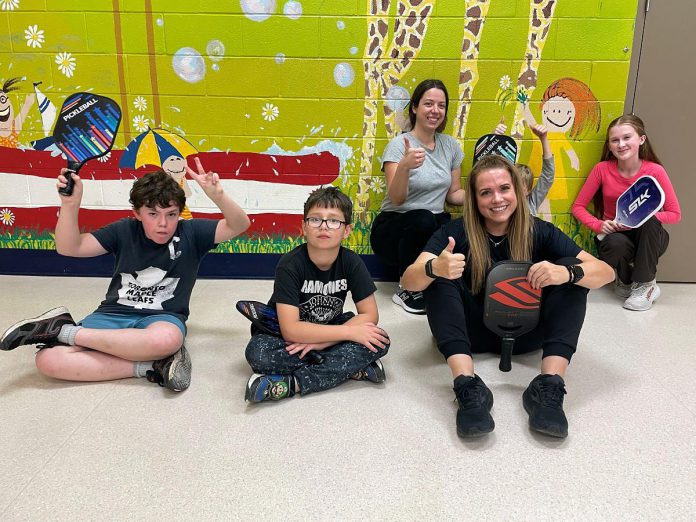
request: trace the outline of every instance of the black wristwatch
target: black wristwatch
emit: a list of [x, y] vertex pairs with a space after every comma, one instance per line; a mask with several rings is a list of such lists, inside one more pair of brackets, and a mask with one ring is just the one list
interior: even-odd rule
[[574, 284], [580, 281], [584, 276], [584, 272], [583, 268], [579, 265], [568, 265], [567, 268], [569, 272], [570, 276], [569, 284]]
[[437, 277], [433, 272], [433, 270], [432, 265], [435, 258], [431, 258], [426, 262], [425, 267], [425, 272], [427, 276], [433, 279]]

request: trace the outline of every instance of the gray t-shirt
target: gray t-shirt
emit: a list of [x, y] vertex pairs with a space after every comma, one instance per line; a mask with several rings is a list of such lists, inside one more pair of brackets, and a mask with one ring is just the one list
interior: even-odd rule
[[410, 171], [407, 199], [401, 206], [395, 205], [386, 194], [382, 203], [381, 211], [388, 211], [403, 212], [419, 209], [425, 209], [437, 214], [444, 212], [445, 198], [451, 186], [452, 178], [451, 171], [460, 168], [464, 154], [458, 142], [452, 136], [435, 133], [435, 147], [432, 151], [426, 148], [412, 133], [408, 132], [395, 137], [388, 144], [385, 149], [382, 160], [382, 171], [387, 162], [397, 163], [403, 158], [405, 151], [404, 137], [407, 137], [412, 147], [420, 147], [425, 148], [426, 154], [423, 164], [419, 167]]
[[550, 158], [544, 158], [541, 175], [539, 176], [535, 185], [528, 195], [527, 198], [530, 213], [535, 216], [537, 215], [537, 210], [546, 197], [554, 181], [555, 173], [554, 156]]

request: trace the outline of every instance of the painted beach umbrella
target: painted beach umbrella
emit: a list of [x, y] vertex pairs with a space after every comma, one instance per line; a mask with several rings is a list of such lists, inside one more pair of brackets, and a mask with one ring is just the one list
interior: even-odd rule
[[198, 153], [197, 149], [189, 142], [181, 136], [163, 129], [149, 129], [136, 137], [125, 149], [120, 160], [119, 167], [137, 169], [142, 166], [147, 165], [161, 166], [166, 159], [172, 156], [178, 156], [182, 158]]

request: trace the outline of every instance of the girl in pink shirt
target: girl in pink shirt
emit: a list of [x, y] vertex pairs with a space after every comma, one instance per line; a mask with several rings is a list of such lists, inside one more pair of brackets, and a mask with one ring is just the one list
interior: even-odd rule
[[[624, 115], [612, 121], [608, 128], [601, 161], [593, 168], [572, 207], [572, 212], [578, 220], [596, 233], [604, 235], [603, 239], [596, 238], [599, 257], [615, 269], [617, 273], [615, 292], [626, 299], [623, 307], [632, 310], [648, 310], [660, 295], [660, 289], [655, 279], [659, 257], [666, 251], [669, 241], [669, 235], [662, 225], [677, 223], [681, 218], [680, 206], [670, 180], [650, 144], [641, 119], [633, 115]], [[620, 225], [614, 220], [616, 201], [621, 194], [640, 177], [647, 175], [654, 177], [665, 192], [665, 202], [663, 208], [653, 217], [640, 227], [633, 229]], [[588, 205], [594, 197], [596, 216], [587, 211]]]

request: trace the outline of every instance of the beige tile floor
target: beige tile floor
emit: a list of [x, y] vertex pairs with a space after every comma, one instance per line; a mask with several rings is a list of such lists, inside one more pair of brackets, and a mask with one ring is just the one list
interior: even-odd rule
[[[477, 370], [494, 392], [496, 431], [482, 440], [468, 443], [456, 437], [451, 377], [432, 342], [426, 319], [407, 315], [389, 301], [394, 284], [379, 283], [378, 297], [383, 325], [392, 336], [392, 349], [384, 361], [389, 378], [383, 386], [351, 381], [332, 391], [270, 404], [247, 406], [242, 399], [249, 372], [243, 356], [249, 325], [232, 307], [238, 298], [267, 300], [273, 284], [269, 281], [200, 280], [194, 292], [187, 344], [194, 362], [193, 386], [184, 394], [174, 395], [141, 379], [98, 384], [62, 383], [40, 376], [34, 368], [32, 347], [0, 354], [0, 520], [229, 520], [233, 519], [304, 520], [696, 520], [696, 356], [696, 285], [662, 285], [662, 298], [650, 312], [627, 312], [607, 288], [592, 292], [585, 325], [567, 381], [566, 411], [570, 421], [570, 435], [564, 442], [531, 434], [520, 394], [538, 371], [539, 353], [514, 358], [512, 373], [499, 373], [495, 356], [477, 357]], [[0, 276], [1, 329], [63, 303], [79, 318], [93, 310], [107, 287], [106, 279]]]

